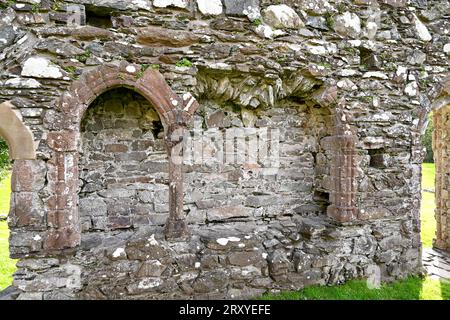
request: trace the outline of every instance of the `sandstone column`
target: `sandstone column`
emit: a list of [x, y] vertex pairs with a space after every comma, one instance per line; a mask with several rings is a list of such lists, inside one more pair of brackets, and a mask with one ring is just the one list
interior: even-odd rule
[[170, 125], [165, 138], [165, 141], [168, 154], [169, 164], [169, 199], [170, 215], [166, 223], [165, 230], [165, 235], [167, 239], [186, 238], [189, 234], [183, 209], [184, 204], [183, 175], [182, 149], [183, 139], [183, 135], [186, 129], [185, 125]]
[[433, 136], [433, 142], [434, 156], [436, 167], [436, 179], [435, 183], [436, 201], [436, 207], [435, 216], [437, 224], [436, 237], [433, 242], [434, 247], [448, 251], [450, 250], [450, 226], [449, 222], [450, 216], [450, 147], [450, 105], [448, 105], [436, 111], [435, 110], [434, 119], [435, 128]]

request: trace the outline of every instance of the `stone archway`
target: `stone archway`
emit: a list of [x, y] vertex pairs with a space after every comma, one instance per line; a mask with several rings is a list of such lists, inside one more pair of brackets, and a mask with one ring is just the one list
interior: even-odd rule
[[[80, 242], [81, 232], [79, 222], [77, 189], [78, 185], [78, 166], [80, 134], [80, 124], [89, 105], [101, 94], [111, 89], [123, 87], [133, 90], [141, 95], [150, 102], [158, 114], [164, 127], [166, 145], [169, 159], [171, 159], [173, 150], [182, 142], [182, 138], [173, 134], [178, 129], [185, 127], [198, 107], [196, 100], [189, 94], [184, 94], [182, 98], [175, 94], [158, 71], [150, 68], [144, 71], [141, 66], [123, 61], [117, 64], [107, 64], [91, 70], [83, 74], [80, 79], [74, 82], [66, 93], [61, 97], [56, 106], [57, 112], [48, 114], [45, 120], [48, 126], [53, 129], [48, 135], [47, 142], [53, 153], [52, 157], [49, 161], [49, 188], [54, 195], [49, 202], [48, 220], [50, 229], [44, 243], [44, 249], [51, 250], [57, 250], [76, 247]], [[167, 238], [176, 238], [186, 236], [188, 232], [183, 211], [183, 182], [181, 165], [169, 160], [169, 178], [170, 182], [169, 193], [169, 218], [166, 223], [165, 234]]]

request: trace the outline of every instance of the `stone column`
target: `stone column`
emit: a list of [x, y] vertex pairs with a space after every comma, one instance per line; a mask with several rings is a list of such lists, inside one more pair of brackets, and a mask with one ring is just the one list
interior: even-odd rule
[[165, 235], [167, 239], [187, 238], [189, 234], [183, 208], [184, 204], [183, 175], [182, 148], [183, 148], [183, 135], [186, 129], [185, 125], [170, 125], [167, 131], [165, 139], [169, 162], [169, 207], [170, 213], [165, 228]]
[[49, 250], [60, 250], [68, 248], [74, 248], [80, 244], [81, 236], [79, 221], [77, 204], [78, 174], [78, 160], [77, 143], [79, 139], [79, 133], [74, 131], [48, 132], [47, 141], [48, 145], [53, 151], [52, 157], [48, 162], [48, 187], [51, 195], [47, 202], [48, 210], [47, 221], [49, 229], [48, 233], [44, 241], [44, 249]]
[[433, 246], [439, 249], [450, 251], [450, 224], [449, 222], [450, 216], [450, 134], [450, 104], [434, 112], [434, 123], [435, 127], [433, 135], [433, 144], [434, 156], [436, 167], [436, 178], [435, 183], [436, 207], [435, 216], [437, 224], [436, 237], [433, 242]]
[[338, 222], [348, 222], [356, 219], [358, 211], [356, 207], [356, 187], [355, 183], [356, 171], [356, 157], [355, 138], [351, 135], [344, 134], [332, 137], [332, 141], [334, 148], [334, 158], [331, 170], [331, 177], [333, 185], [333, 188], [330, 201], [333, 204], [328, 207], [327, 214]]

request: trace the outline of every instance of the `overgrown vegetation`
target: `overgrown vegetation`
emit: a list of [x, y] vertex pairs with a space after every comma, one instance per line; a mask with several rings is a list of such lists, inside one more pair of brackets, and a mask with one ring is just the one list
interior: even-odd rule
[[261, 25], [262, 25], [263, 21], [259, 18], [258, 18], [253, 21], [253, 25], [257, 27]]
[[90, 49], [86, 49], [84, 53], [76, 56], [76, 59], [81, 62], [84, 63], [86, 63], [87, 59], [90, 58], [92, 53], [91, 53]]
[[4, 177], [5, 173], [10, 167], [11, 163], [9, 157], [9, 155], [8, 146], [6, 142], [0, 138], [0, 182]]
[[176, 63], [176, 66], [179, 67], [192, 67], [192, 65], [193, 65], [191, 61], [186, 58], [184, 58], [182, 59]]

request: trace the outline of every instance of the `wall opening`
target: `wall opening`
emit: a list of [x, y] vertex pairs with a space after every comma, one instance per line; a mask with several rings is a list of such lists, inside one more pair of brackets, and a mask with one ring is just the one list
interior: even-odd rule
[[113, 27], [112, 18], [112, 10], [109, 8], [90, 5], [85, 5], [86, 20], [86, 24], [91, 26], [108, 29]]
[[10, 209], [11, 187], [11, 162], [9, 158], [9, 149], [7, 143], [0, 138], [0, 292], [12, 284], [12, 276], [15, 271], [16, 267], [15, 265], [16, 261], [10, 258], [9, 247], [9, 230], [7, 222], [7, 218]]
[[79, 195], [80, 216], [83, 232], [107, 231], [137, 228], [144, 225], [164, 225], [169, 213], [168, 194], [168, 168], [167, 155], [164, 142], [164, 133], [158, 114], [152, 106], [145, 98], [131, 90], [123, 88], [119, 88], [108, 91], [97, 98], [89, 107], [81, 124], [81, 154], [79, 164], [80, 190]]
[[385, 155], [385, 150], [383, 149], [369, 149], [368, 151], [370, 158], [369, 166], [373, 168], [382, 169], [382, 168], [386, 168]]

